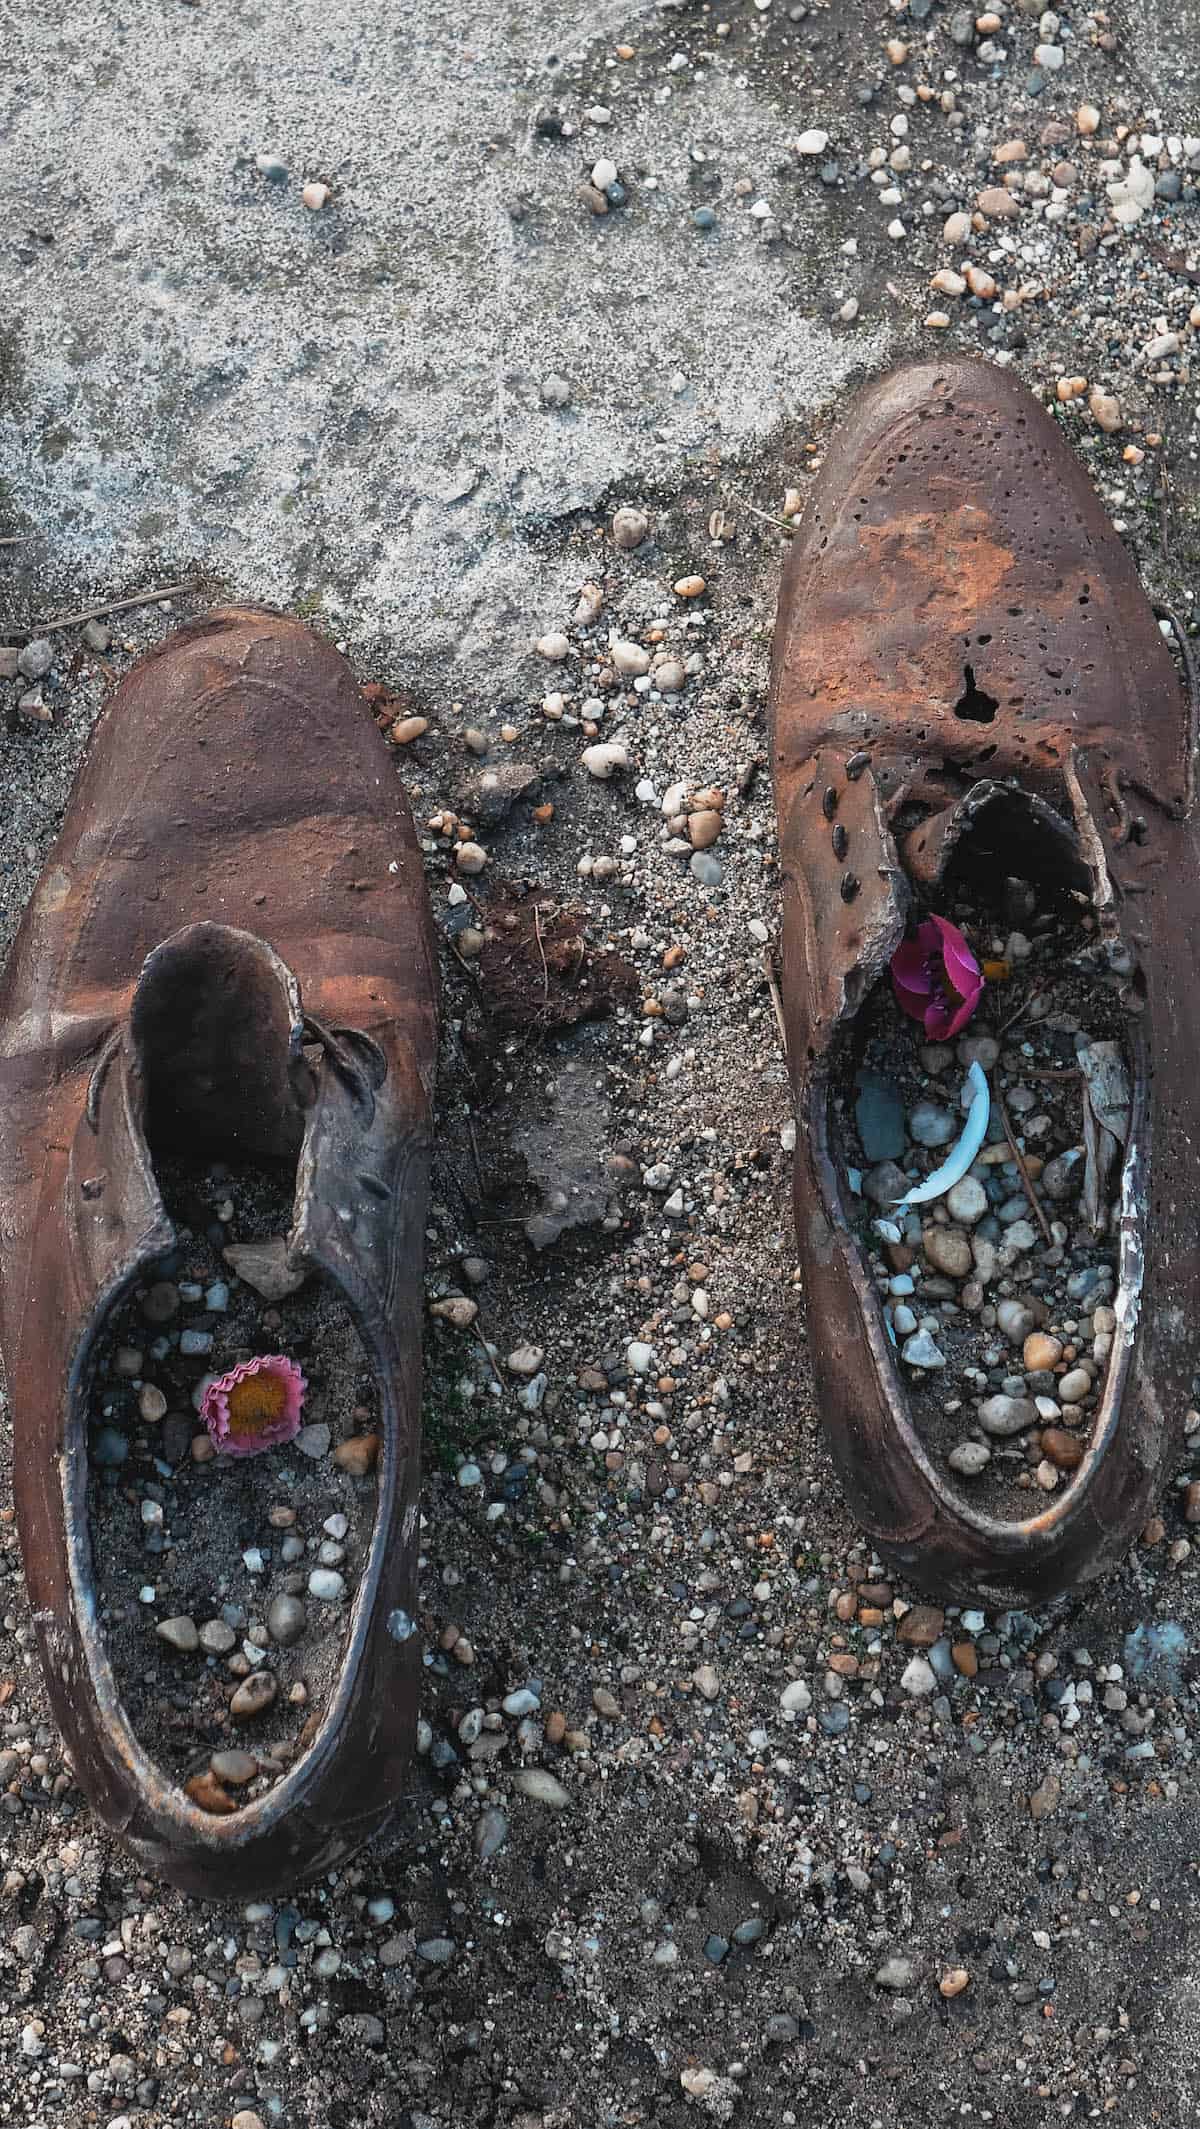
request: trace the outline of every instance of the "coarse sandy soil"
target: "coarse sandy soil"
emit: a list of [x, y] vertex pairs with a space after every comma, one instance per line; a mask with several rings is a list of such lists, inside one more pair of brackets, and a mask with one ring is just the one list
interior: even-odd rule
[[[58, 617], [165, 586], [187, 588], [54, 633], [50, 671], [0, 683], [0, 944], [8, 942], [55, 830], [91, 722], [132, 657], [217, 598], [260, 599], [304, 615], [427, 729], [395, 752], [423, 833], [444, 958], [446, 1022], [429, 1296], [470, 1290], [499, 1362], [441, 1320], [428, 1325], [423, 1748], [393, 1835], [330, 1881], [269, 1905], [207, 1909], [140, 1878], [92, 1821], [46, 1716], [11, 1517], [0, 1525], [0, 2121], [75, 2129], [430, 2129], [1005, 2123], [1008, 2129], [1114, 2114], [1135, 2129], [1191, 2123], [1200, 2054], [1195, 1917], [1200, 1826], [1200, 1571], [1177, 1489], [1117, 1575], [1052, 1612], [945, 1619], [978, 1664], [914, 1698], [896, 1611], [915, 1591], [841, 1604], [879, 1574], [845, 1511], [817, 1425], [789, 1220], [786, 1078], [762, 958], [778, 909], [762, 707], [789, 489], [801, 494], [852, 383], [909, 349], [963, 347], [1008, 363], [1055, 408], [1158, 595], [1200, 620], [1196, 303], [1200, 300], [1200, 15], [1193, 0], [1057, 14], [1004, 0], [993, 32], [947, 0], [670, 6], [450, 0], [432, 12], [347, 0], [300, 12], [263, 0], [49, 0], [0, 10], [0, 539], [0, 643], [23, 647]], [[678, 656], [684, 686], [613, 695], [601, 721], [583, 710], [610, 628]], [[661, 797], [675, 783], [727, 794], [707, 881], [664, 845]], [[1020, 212], [952, 247], [942, 225], [1011, 171]], [[470, 820], [489, 862], [455, 904], [445, 810]], [[630, 770], [599, 782], [582, 767], [583, 717], [628, 751]], [[996, 279], [994, 298], [930, 292], [930, 276], [967, 258]], [[1135, 152], [1158, 188], [1135, 220], [1112, 220]], [[580, 192], [599, 158], [615, 162], [625, 197], [600, 216]], [[646, 541], [621, 551], [608, 530], [619, 504], [648, 513]], [[572, 619], [585, 581], [605, 595], [592, 630]], [[571, 650], [552, 667], [533, 645], [561, 629]], [[580, 961], [603, 1012], [577, 1019]], [[1112, 430], [1089, 410], [1094, 387], [1120, 404]], [[503, 765], [523, 795], [480, 784]]]

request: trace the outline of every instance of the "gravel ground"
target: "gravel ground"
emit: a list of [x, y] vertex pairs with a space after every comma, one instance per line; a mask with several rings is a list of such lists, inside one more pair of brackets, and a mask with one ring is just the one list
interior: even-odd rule
[[[850, 379], [909, 347], [968, 346], [1014, 366], [1059, 412], [1156, 590], [1197, 626], [1200, 79], [1195, 1], [1056, 16], [1006, 0], [992, 29], [946, 0], [801, 6], [476, 9], [453, 0], [416, 26], [369, 0], [308, 16], [261, 8], [50, 0], [3, 25], [7, 83], [0, 390], [0, 639], [21, 648], [54, 616], [181, 581], [190, 591], [53, 637], [4, 688], [0, 927], [11, 936], [106, 687], [179, 616], [226, 594], [290, 605], [347, 646], [389, 729], [423, 829], [445, 960], [447, 1031], [429, 1295], [474, 1300], [428, 1328], [425, 1728], [398, 1834], [335, 1879], [279, 1904], [209, 1911], [137, 1878], [92, 1823], [45, 1717], [10, 1517], [0, 1524], [1, 2119], [24, 2125], [514, 2125], [1039, 2123], [1119, 2112], [1133, 2126], [1190, 2122], [1200, 2037], [1191, 1918], [1198, 1826], [1200, 1596], [1182, 1485], [1113, 1580], [1050, 1614], [940, 1617], [882, 1578], [845, 1514], [816, 1427], [789, 1224], [785, 1074], [761, 958], [777, 916], [762, 699], [785, 530]], [[636, 547], [613, 538], [619, 505], [649, 520]]]

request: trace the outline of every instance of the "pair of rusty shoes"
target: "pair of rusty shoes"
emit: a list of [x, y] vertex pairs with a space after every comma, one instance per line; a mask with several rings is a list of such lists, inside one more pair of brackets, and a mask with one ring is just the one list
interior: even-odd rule
[[[392, 765], [343, 660], [295, 621], [234, 609], [186, 627], [131, 672], [109, 703], [14, 947], [0, 999], [0, 1339], [13, 1415], [17, 1513], [37, 1637], [53, 1709], [91, 1804], [147, 1868], [209, 1897], [294, 1885], [327, 1869], [386, 1823], [397, 1804], [416, 1727], [418, 1641], [395, 1626], [416, 1612], [422, 1259], [437, 1028], [435, 957], [413, 825]], [[795, 1212], [820, 1413], [853, 1509], [881, 1552], [932, 1592], [999, 1602], [1037, 1600], [1097, 1572], [1124, 1548], [1154, 1498], [1194, 1381], [1197, 1076], [1187, 1063], [1200, 1039], [1187, 895], [1194, 891], [1193, 714], [1154, 614], [1083, 472], [1035, 401], [997, 369], [958, 360], [907, 365], [865, 391], [834, 440], [788, 563], [779, 608], [772, 691], [774, 768], [784, 885], [782, 987], [796, 1116]], [[308, 1747], [271, 1791], [226, 1818], [204, 1811], [149, 1759], [124, 1708], [101, 1624], [87, 1503], [89, 1399], [105, 1323], [173, 1243], [155, 1168], [180, 1146], [234, 1163], [271, 1160], [296, 1176], [288, 1262], [329, 1282], [350, 1307], [379, 1392], [382, 1441], [375, 1522], [335, 1687]], [[833, 1112], [862, 1017], [905, 934], [971, 860], [1087, 902], [1119, 1002], [1134, 1085], [1122, 1181], [1115, 1333], [1103, 1394], [1081, 1467], [1032, 1519], [982, 1515], [938, 1467], [915, 1426]]]

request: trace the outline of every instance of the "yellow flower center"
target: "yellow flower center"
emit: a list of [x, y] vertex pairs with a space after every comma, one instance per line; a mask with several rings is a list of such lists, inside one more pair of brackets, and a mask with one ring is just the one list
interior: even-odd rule
[[277, 1374], [261, 1371], [239, 1381], [228, 1393], [227, 1404], [230, 1434], [239, 1438], [257, 1435], [281, 1417], [286, 1403], [287, 1385]]

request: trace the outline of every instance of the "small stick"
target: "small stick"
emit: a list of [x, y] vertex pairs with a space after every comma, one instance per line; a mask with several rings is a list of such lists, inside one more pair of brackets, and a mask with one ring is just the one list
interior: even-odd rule
[[496, 1383], [503, 1393], [506, 1386], [490, 1350], [488, 1343], [482, 1332], [477, 1319], [472, 1323], [471, 1328], [487, 1359]]
[[78, 612], [53, 618], [37, 624], [42, 631], [56, 631], [83, 624], [90, 620], [117, 613], [183, 593], [190, 592], [198, 587], [190, 580], [146, 590], [136, 595], [113, 601], [94, 605]]
[[765, 522], [780, 529], [793, 533], [796, 528], [794, 520], [765, 512], [734, 491], [730, 490], [732, 498], [739, 508], [745, 509]]
[[764, 946], [762, 958], [762, 962], [769, 988], [785, 1059], [787, 1055], [787, 1038], [780, 987], [770, 948]]
[[1028, 1171], [1024, 1157], [1017, 1144], [1002, 1096], [997, 1089], [995, 1093], [997, 1108], [1007, 1141], [1020, 1175], [1026, 1195], [1033, 1210], [1048, 1246], [1053, 1247], [1053, 1235], [1034, 1190], [1033, 1183]]
[[26, 543], [26, 536], [7, 536], [0, 539], [0, 548], [9, 548]]
[[998, 1039], [1020, 1020], [1035, 1000], [1042, 994], [1041, 987], [1037, 986], [1029, 994], [1007, 1021], [1003, 1023], [998, 1032]]

